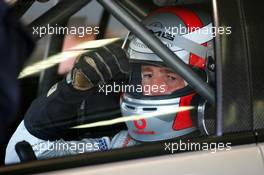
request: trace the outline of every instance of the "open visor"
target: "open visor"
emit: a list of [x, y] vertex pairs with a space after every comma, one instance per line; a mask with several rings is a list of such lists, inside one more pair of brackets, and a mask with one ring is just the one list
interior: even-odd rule
[[[174, 98], [187, 95], [193, 92], [192, 88], [188, 84], [182, 77], [175, 72], [168, 68], [168, 66], [164, 63], [162, 59], [151, 50], [141, 41], [136, 37], [130, 33], [127, 37], [122, 47], [125, 50], [131, 66], [130, 81], [128, 87], [125, 91], [127, 95], [133, 96], [133, 98], [142, 99], [161, 99]], [[200, 77], [206, 81], [208, 80], [206, 73], [202, 65], [205, 63], [205, 59], [200, 57], [195, 56], [195, 59], [190, 59], [191, 57], [194, 58], [191, 53], [174, 45], [175, 44], [169, 44], [168, 47], [174, 52], [178, 59], [179, 59], [192, 68]], [[165, 44], [167, 42], [161, 41]]]
[[131, 71], [130, 76], [129, 83], [124, 91], [128, 96], [138, 99], [165, 99], [174, 98], [187, 95], [193, 92], [193, 89], [188, 84], [185, 80], [176, 73], [170, 69], [164, 66], [157, 63], [151, 63], [131, 63]]

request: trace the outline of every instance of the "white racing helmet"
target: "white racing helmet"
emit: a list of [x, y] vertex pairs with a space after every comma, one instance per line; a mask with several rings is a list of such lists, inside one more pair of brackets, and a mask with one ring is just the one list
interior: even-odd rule
[[[195, 122], [195, 114], [192, 114], [197, 106], [194, 99], [197, 94], [186, 81], [183, 87], [169, 93], [155, 95], [147, 94], [142, 85], [142, 66], [146, 65], [157, 66], [166, 66], [162, 59], [151, 50], [141, 41], [133, 35], [129, 34], [127, 38], [124, 47], [130, 60], [131, 66], [129, 85], [136, 87], [132, 91], [126, 90], [121, 99], [121, 110], [123, 116], [130, 116], [141, 115], [143, 118], [126, 122], [129, 134], [136, 140], [141, 141], [155, 141], [169, 139], [182, 136], [193, 132], [197, 130]], [[188, 65], [206, 81], [208, 81], [206, 70], [206, 58], [213, 55], [213, 37], [211, 29], [212, 25], [210, 16], [204, 12], [195, 10], [188, 9], [183, 7], [173, 6], [175, 7], [162, 7], [151, 13], [142, 23], [170, 49], [173, 51], [178, 58]], [[154, 114], [152, 117], [148, 114]]]

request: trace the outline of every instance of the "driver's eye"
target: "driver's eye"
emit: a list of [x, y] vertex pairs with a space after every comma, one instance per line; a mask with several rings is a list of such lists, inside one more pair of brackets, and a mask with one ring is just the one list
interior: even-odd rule
[[176, 77], [171, 75], [167, 75], [168, 80], [169, 80], [173, 81], [177, 79]]
[[150, 73], [143, 73], [143, 78], [147, 79], [152, 78], [153, 75]]

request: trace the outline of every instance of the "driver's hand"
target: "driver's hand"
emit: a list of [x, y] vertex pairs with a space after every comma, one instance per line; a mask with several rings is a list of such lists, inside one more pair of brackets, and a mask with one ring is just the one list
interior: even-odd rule
[[71, 82], [72, 85], [75, 89], [85, 91], [83, 90], [88, 90], [96, 86], [107, 83], [111, 80], [113, 80], [121, 74], [128, 74], [129, 65], [128, 60], [123, 50], [119, 47], [112, 44], [110, 45], [95, 49], [96, 50], [86, 52], [79, 56], [76, 60], [73, 68], [70, 74]]

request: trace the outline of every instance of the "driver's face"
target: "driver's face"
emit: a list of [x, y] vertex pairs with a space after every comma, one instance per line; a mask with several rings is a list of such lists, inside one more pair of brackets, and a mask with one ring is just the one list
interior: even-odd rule
[[[170, 94], [175, 91], [184, 87], [185, 87], [185, 83], [183, 79], [177, 74], [169, 69], [165, 67], [159, 66], [145, 65], [141, 67], [142, 77], [142, 86], [148, 86], [150, 87], [146, 93], [145, 89], [147, 88], [143, 88], [143, 94], [145, 95], [149, 95], [154, 96], [161, 95]], [[154, 85], [159, 88], [150, 88]]]

